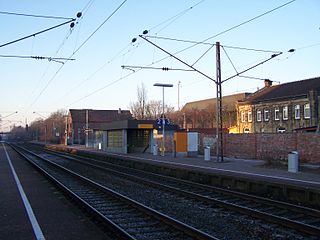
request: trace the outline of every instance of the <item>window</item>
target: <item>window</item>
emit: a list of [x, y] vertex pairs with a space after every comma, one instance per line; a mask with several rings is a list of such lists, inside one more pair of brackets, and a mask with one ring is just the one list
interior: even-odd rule
[[283, 109], [283, 120], [288, 120], [288, 106], [284, 106]]
[[114, 131], [108, 131], [107, 136], [108, 136], [107, 141], [107, 146], [110, 147], [117, 148], [122, 147], [123, 141], [122, 131], [121, 130], [118, 130]]
[[262, 115], [261, 110], [257, 110], [257, 122], [261, 122], [262, 118]]
[[295, 119], [300, 119], [300, 105], [295, 105], [294, 107]]
[[264, 121], [269, 121], [270, 116], [269, 111], [270, 110], [264, 110]]
[[279, 108], [276, 108], [274, 112], [275, 118], [275, 120], [280, 120], [280, 113]]
[[141, 129], [137, 130], [133, 130], [129, 132], [128, 137], [128, 143], [131, 147], [131, 145], [135, 147], [141, 147], [145, 148], [149, 143], [151, 131], [149, 130], [144, 130]]
[[245, 122], [245, 112], [243, 110], [241, 113], [241, 122]]
[[250, 111], [248, 111], [248, 122], [252, 122], [252, 112]]
[[304, 117], [305, 119], [309, 119], [310, 117], [310, 104], [308, 103], [304, 105]]

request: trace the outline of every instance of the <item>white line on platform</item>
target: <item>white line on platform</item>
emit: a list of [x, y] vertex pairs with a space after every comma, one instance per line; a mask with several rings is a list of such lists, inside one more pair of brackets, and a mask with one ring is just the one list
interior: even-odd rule
[[10, 158], [7, 152], [5, 145], [2, 143], [3, 146], [6, 154], [7, 159], [11, 169], [13, 175], [17, 186], [21, 197], [28, 215], [29, 219], [33, 229], [35, 235], [37, 240], [45, 240], [45, 238], [40, 227], [36, 218], [34, 214], [31, 206], [25, 193], [18, 177], [13, 166]]

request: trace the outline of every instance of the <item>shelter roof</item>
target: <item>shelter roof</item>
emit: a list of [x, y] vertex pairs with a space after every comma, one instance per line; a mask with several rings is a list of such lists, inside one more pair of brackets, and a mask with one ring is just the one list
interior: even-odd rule
[[69, 112], [71, 114], [72, 122], [78, 122], [82, 123], [86, 122], [86, 111], [88, 111], [88, 122], [93, 123], [106, 123], [114, 121], [124, 120], [128, 120], [132, 119], [132, 116], [129, 110], [103, 110], [83, 109], [70, 109]]

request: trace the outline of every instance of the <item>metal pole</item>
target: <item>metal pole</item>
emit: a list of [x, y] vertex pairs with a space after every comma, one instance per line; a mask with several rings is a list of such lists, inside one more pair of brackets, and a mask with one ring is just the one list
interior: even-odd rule
[[68, 114], [66, 114], [65, 122], [66, 120], [65, 127], [65, 143], [64, 141], [65, 146], [67, 146], [67, 142], [68, 132]]
[[160, 155], [164, 156], [165, 152], [165, 123], [164, 106], [164, 88], [167, 87], [173, 87], [173, 85], [171, 84], [155, 83], [154, 86], [161, 87], [162, 87], [163, 100], [162, 107], [162, 136], [163, 134], [162, 139], [162, 154]]
[[219, 161], [223, 162], [223, 138], [222, 111], [222, 90], [221, 71], [220, 50], [220, 42], [216, 42], [216, 75], [217, 79], [216, 84], [217, 95], [216, 98], [216, 111], [217, 111], [216, 115], [216, 119], [217, 127], [216, 125], [217, 133], [217, 161]]
[[88, 139], [89, 141], [88, 134], [88, 117], [89, 119], [88, 113], [88, 109], [86, 109], [86, 129], [85, 133], [86, 135], [86, 144], [85, 142], [86, 146], [87, 148], [88, 146]]
[[45, 123], [45, 146], [47, 143], [47, 125]]
[[180, 111], [180, 83], [181, 83], [179, 80], [178, 85], [178, 111]]
[[219, 96], [218, 91], [219, 93], [218, 87], [218, 83], [216, 83], [216, 158], [218, 162], [219, 160], [219, 104], [218, 100]]
[[164, 87], [162, 87], [163, 89], [163, 102], [162, 111], [163, 115], [162, 116], [162, 131], [163, 135], [162, 142], [162, 156], [164, 156], [165, 150], [164, 151], [165, 145], [165, 124], [164, 109]]

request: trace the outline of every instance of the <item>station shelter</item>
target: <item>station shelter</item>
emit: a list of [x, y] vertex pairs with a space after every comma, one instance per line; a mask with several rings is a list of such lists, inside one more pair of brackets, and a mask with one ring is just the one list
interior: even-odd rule
[[155, 143], [153, 132], [156, 127], [154, 120], [123, 120], [121, 121], [115, 121], [108, 123], [103, 124], [98, 128], [92, 129], [88, 139], [89, 143], [88, 145], [93, 148], [109, 152], [128, 154], [126, 153], [140, 152], [142, 153], [147, 152], [152, 153], [152, 147]]

